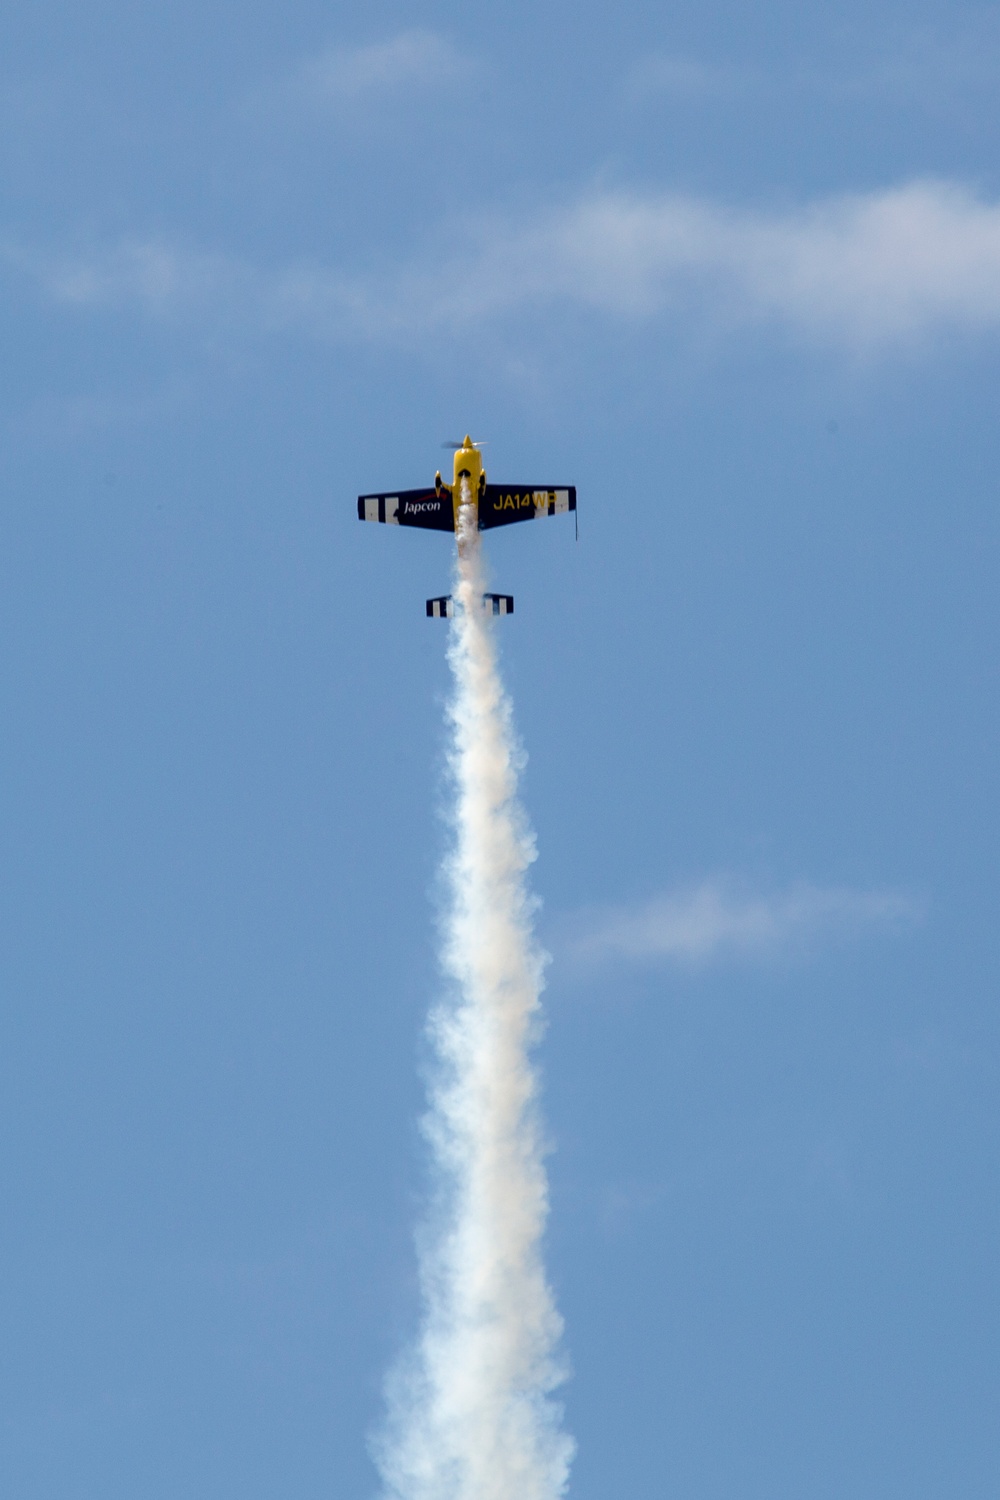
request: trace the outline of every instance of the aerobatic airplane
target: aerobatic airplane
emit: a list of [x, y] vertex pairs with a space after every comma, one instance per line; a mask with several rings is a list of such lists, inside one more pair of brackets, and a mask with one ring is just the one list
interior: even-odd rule
[[[365, 495], [358, 497], [358, 515], [360, 520], [457, 533], [464, 494], [469, 496], [467, 504], [474, 509], [476, 528], [482, 530], [548, 515], [576, 511], [576, 490], [574, 486], [498, 485], [488, 484], [479, 447], [467, 435], [462, 445], [455, 445], [453, 486], [446, 486], [439, 471], [435, 476], [434, 488]], [[508, 595], [486, 594], [483, 607], [495, 614], [513, 613], [513, 597]], [[427, 617], [449, 617], [454, 612], [450, 595], [426, 601]]]

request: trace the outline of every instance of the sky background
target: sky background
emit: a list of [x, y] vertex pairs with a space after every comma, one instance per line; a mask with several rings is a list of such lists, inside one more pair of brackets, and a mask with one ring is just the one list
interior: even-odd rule
[[1000, 22], [995, 9], [944, 3], [587, 5], [11, 2], [0, 26], [0, 1486], [17, 1500], [371, 1500], [383, 1376], [417, 1325], [413, 1231], [426, 1179], [419, 1135], [423, 1019], [436, 991], [437, 870], [444, 850], [445, 633], [422, 603], [449, 586], [448, 538], [357, 525], [356, 494], [429, 482], [448, 438], [483, 437], [491, 481], [578, 485], [580, 539], [563, 519], [489, 536], [493, 580], [518, 606], [502, 627], [504, 668], [528, 757], [523, 796], [539, 837], [540, 934], [552, 956], [542, 1051], [553, 1194], [548, 1263], [567, 1327], [574, 1500], [937, 1500], [994, 1496], [1000, 1434], [996, 697], [1000, 331]]

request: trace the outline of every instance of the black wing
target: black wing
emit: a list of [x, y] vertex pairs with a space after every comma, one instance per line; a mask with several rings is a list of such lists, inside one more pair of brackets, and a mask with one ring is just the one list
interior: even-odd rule
[[454, 511], [451, 492], [443, 486], [440, 494], [433, 488], [362, 496], [358, 497], [358, 515], [360, 520], [454, 532]]
[[576, 487], [524, 486], [512, 486], [487, 484], [479, 504], [479, 526], [481, 530], [532, 519], [539, 516], [558, 514], [576, 510]]

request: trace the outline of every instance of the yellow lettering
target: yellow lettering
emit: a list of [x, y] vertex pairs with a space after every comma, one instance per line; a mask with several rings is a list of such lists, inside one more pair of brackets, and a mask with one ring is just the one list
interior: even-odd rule
[[504, 508], [515, 508], [512, 498], [509, 494], [504, 503]]

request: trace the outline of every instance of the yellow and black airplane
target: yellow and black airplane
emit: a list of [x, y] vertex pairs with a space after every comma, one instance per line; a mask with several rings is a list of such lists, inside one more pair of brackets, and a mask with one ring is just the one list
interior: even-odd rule
[[[488, 484], [479, 447], [467, 436], [454, 453], [454, 483], [446, 486], [439, 471], [436, 475], [433, 488], [364, 495], [358, 497], [358, 515], [360, 520], [457, 533], [463, 503], [475, 509], [475, 526], [480, 531], [548, 515], [576, 511], [576, 490], [574, 486], [498, 485]], [[489, 594], [484, 596], [484, 607], [496, 614], [513, 613], [512, 596]], [[453, 613], [450, 595], [427, 600], [426, 612], [429, 617], [447, 617]]]

